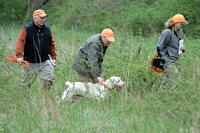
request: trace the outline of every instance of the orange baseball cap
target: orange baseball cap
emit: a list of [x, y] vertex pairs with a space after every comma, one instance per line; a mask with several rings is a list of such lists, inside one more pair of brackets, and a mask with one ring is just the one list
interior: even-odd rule
[[104, 29], [101, 33], [101, 35], [106, 37], [106, 39], [110, 42], [114, 42], [115, 41], [113, 31], [111, 29], [108, 28]]
[[172, 19], [173, 22], [185, 22], [183, 23], [188, 24], [188, 20], [187, 22], [182, 14], [177, 14], [173, 16]]
[[35, 16], [44, 17], [48, 15], [43, 11], [45, 10], [37, 9], [39, 10], [35, 10], [33, 14], [33, 16]]

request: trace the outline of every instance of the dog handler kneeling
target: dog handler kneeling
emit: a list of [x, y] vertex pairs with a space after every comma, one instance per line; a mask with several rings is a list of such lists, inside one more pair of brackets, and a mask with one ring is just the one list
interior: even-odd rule
[[103, 71], [102, 67], [104, 55], [106, 54], [106, 51], [108, 47], [110, 44], [111, 43], [115, 41], [113, 32], [112, 30], [107, 28], [102, 31], [101, 34], [97, 34], [93, 36], [86, 40], [80, 48], [75, 59], [72, 68], [77, 72], [78, 76], [80, 82], [92, 81], [94, 83], [102, 82], [104, 81], [102, 71]]
[[[31, 85], [35, 80], [38, 74], [40, 74], [40, 78], [41, 78], [43, 82], [42, 89], [47, 90], [49, 90], [52, 83], [55, 78], [54, 73], [54, 66], [52, 65], [56, 65], [56, 52], [54, 42], [51, 31], [49, 26], [45, 25], [44, 22], [46, 19], [47, 13], [46, 15], [43, 10], [39, 9], [33, 12], [33, 22], [31, 22], [24, 27], [20, 32], [17, 40], [15, 52], [16, 52], [17, 60], [17, 61], [20, 65], [23, 59], [29, 62], [29, 67], [23, 69], [23, 78], [22, 85], [30, 87]], [[53, 59], [50, 61], [49, 57]]]

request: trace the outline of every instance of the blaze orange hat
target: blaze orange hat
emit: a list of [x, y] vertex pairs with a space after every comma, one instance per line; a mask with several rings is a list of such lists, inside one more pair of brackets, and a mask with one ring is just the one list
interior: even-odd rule
[[188, 20], [187, 22], [182, 14], [177, 14], [173, 16], [172, 19], [173, 22], [185, 22], [183, 23], [188, 24]]
[[101, 33], [102, 36], [105, 36], [108, 41], [111, 42], [115, 41], [113, 31], [111, 29], [107, 28], [108, 29], [104, 29]]
[[37, 9], [39, 10], [35, 10], [33, 14], [33, 16], [35, 16], [44, 17], [48, 15], [43, 11], [45, 10]]

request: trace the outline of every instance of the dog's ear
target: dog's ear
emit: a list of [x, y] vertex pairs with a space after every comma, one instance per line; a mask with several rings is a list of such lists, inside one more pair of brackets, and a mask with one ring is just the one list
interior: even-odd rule
[[111, 84], [107, 84], [106, 87], [107, 89], [111, 90], [113, 88]]
[[115, 84], [119, 82], [121, 80], [119, 79], [121, 78], [117, 77], [113, 79], [112, 78], [112, 82]]
[[112, 78], [108, 79], [109, 82], [107, 82], [106, 87], [106, 88], [110, 90], [113, 89], [116, 83], [116, 80]]

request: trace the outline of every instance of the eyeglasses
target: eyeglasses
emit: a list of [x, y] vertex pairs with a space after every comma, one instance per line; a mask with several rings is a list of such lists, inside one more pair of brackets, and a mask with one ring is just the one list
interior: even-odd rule
[[186, 24], [183, 22], [181, 22], [181, 25], [184, 26]]
[[39, 17], [38, 15], [38, 18], [44, 21], [46, 20], [46, 17]]
[[46, 19], [46, 17], [40, 17], [40, 20], [41, 18], [44, 22]]

